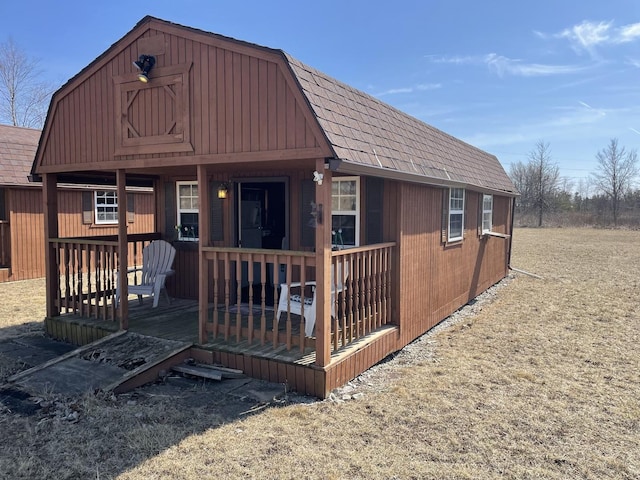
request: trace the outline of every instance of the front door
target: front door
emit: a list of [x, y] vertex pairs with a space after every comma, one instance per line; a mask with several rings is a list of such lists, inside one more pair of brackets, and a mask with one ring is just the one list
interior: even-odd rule
[[[260, 179], [256, 180], [238, 182], [237, 224], [238, 228], [237, 236], [238, 240], [237, 247], [249, 249], [267, 249], [278, 250], [288, 248], [288, 219], [289, 215], [287, 197], [288, 193], [287, 184], [284, 179]], [[259, 263], [254, 263], [253, 282], [255, 291], [260, 282], [261, 274]], [[243, 264], [242, 277], [243, 298], [245, 295], [244, 291], [249, 284], [247, 266]], [[273, 265], [268, 264], [266, 273], [268, 285], [272, 285], [273, 273]]]
[[285, 181], [265, 181], [256, 182], [243, 181], [238, 183], [239, 194], [238, 199], [238, 246], [242, 248], [275, 249], [282, 249], [288, 235], [288, 213], [286, 197], [287, 192]]

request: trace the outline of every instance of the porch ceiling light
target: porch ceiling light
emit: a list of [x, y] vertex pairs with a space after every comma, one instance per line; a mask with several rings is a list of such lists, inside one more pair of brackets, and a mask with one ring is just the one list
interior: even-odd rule
[[154, 56], [144, 54], [140, 55], [138, 60], [133, 62], [133, 65], [139, 70], [138, 77], [139, 80], [144, 83], [149, 83], [149, 73], [154, 66], [156, 60]]
[[229, 191], [228, 184], [224, 183], [219, 186], [217, 191], [217, 195], [219, 199], [226, 199], [228, 195], [228, 189]]

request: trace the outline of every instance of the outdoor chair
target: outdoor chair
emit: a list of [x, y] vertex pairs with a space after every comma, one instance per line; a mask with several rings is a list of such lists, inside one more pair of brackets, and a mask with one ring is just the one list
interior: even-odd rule
[[[141, 278], [139, 283], [128, 284], [128, 293], [138, 295], [139, 304], [143, 304], [142, 295], [150, 295], [153, 297], [153, 308], [157, 307], [161, 290], [164, 290], [168, 303], [170, 303], [170, 299], [166, 291], [165, 284], [166, 278], [175, 272], [171, 269], [176, 253], [175, 248], [169, 243], [163, 240], [154, 240], [143, 249], [143, 259], [142, 266], [128, 269], [126, 273], [134, 273], [141, 272]], [[120, 298], [120, 289], [118, 284], [116, 287], [116, 305], [118, 305]]]
[[[313, 336], [313, 330], [315, 326], [316, 316], [316, 281], [305, 282], [305, 287], [311, 287], [311, 295], [302, 297], [302, 285], [300, 282], [282, 283], [276, 318], [278, 321], [282, 312], [289, 312], [301, 316], [304, 314], [305, 324], [305, 336], [309, 337]], [[337, 264], [343, 266], [343, 271], [338, 270], [338, 278], [335, 278], [333, 264], [331, 267], [331, 316], [335, 318], [336, 314], [335, 309], [335, 303], [336, 295], [344, 291], [349, 274], [349, 262], [345, 261], [338, 261]], [[304, 297], [304, 313], [302, 307], [303, 297]], [[291, 293], [294, 289], [301, 293]]]

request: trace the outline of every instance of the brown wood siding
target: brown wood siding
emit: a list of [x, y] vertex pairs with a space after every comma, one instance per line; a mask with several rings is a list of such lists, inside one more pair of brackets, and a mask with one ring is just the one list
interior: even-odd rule
[[[477, 192], [466, 190], [464, 237], [463, 241], [445, 245], [441, 241], [441, 215], [443, 204], [442, 189], [408, 184], [402, 184], [401, 189], [401, 205], [399, 217], [401, 236], [399, 247], [399, 280], [398, 284], [400, 299], [398, 309], [401, 331], [400, 348], [438, 323], [450, 314], [506, 275], [506, 255], [508, 242], [501, 238], [477, 235], [479, 201], [483, 196]], [[508, 198], [494, 196], [494, 230], [505, 234], [508, 204]]]
[[[38, 188], [14, 188], [8, 190], [10, 216], [11, 251], [12, 255], [10, 273], [5, 280], [12, 281], [43, 277], [45, 273], [44, 258], [44, 224], [42, 190]], [[85, 225], [82, 221], [82, 190], [58, 190], [59, 219], [59, 236], [66, 237], [109, 235], [117, 235], [117, 225]], [[154, 214], [154, 195], [149, 193], [137, 193], [135, 197], [134, 222], [130, 223], [128, 233], [144, 233], [153, 232], [155, 227]]]
[[[234, 43], [227, 48], [218, 40], [216, 45], [149, 29], [142, 37], [119, 51], [112, 59], [79, 78], [55, 102], [44, 144], [42, 165], [46, 171], [70, 170], [73, 165], [100, 169], [99, 162], [166, 157], [211, 155], [248, 152], [265, 152], [318, 147], [321, 136], [283, 60], [277, 55], [264, 52], [258, 57], [234, 51]], [[151, 81], [132, 103], [128, 112], [139, 134], [160, 131], [175, 115], [188, 124], [188, 138], [193, 148], [193, 152], [174, 152], [146, 154], [141, 146], [137, 156], [129, 155], [115, 156], [118, 147], [113, 128], [120, 129], [120, 118], [115, 118], [120, 103], [118, 82], [136, 80], [132, 63], [142, 51], [137, 45], [143, 38], [164, 35], [165, 54], [157, 55]], [[188, 65], [187, 101], [182, 112], [173, 111], [174, 105], [162, 96], [161, 88], [153, 85], [153, 73], [178, 65]]]
[[[302, 170], [284, 170], [280, 169], [266, 170], [257, 170], [241, 165], [236, 168], [232, 176], [218, 173], [210, 175], [209, 181], [221, 181], [230, 182], [232, 179], [236, 181], [246, 178], [256, 179], [278, 177], [286, 177], [289, 181], [289, 248], [293, 250], [310, 250], [300, 246], [300, 199], [302, 180], [311, 180], [313, 173], [313, 165], [309, 163], [309, 167]], [[167, 288], [171, 296], [180, 298], [197, 299], [198, 291], [198, 243], [192, 242], [173, 242], [177, 250], [174, 266], [175, 275], [167, 280]], [[237, 201], [232, 190], [223, 205], [224, 233], [224, 240], [212, 242], [212, 246], [235, 246], [237, 234], [234, 216]], [[179, 176], [180, 177], [163, 177], [158, 184], [163, 185], [168, 182], [175, 189], [175, 181], [196, 181], [196, 177]], [[164, 188], [158, 188], [157, 209], [161, 212], [165, 209]], [[165, 215], [158, 215], [159, 231], [173, 233], [173, 227], [165, 225]], [[175, 209], [177, 205], [171, 205]]]

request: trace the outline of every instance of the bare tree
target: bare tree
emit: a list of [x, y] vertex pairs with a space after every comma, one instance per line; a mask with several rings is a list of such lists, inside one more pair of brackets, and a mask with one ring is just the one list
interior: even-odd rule
[[520, 195], [517, 201], [519, 207], [523, 212], [527, 212], [531, 207], [531, 203], [532, 191], [531, 193], [530, 170], [529, 165], [519, 161], [511, 165], [510, 172], [510, 177]]
[[553, 199], [558, 189], [559, 177], [559, 169], [552, 161], [550, 148], [549, 144], [539, 140], [536, 144], [535, 149], [529, 153], [529, 164], [531, 172], [532, 196], [532, 206], [536, 211], [538, 219], [538, 227], [542, 226], [543, 220], [543, 214], [551, 208]]
[[611, 203], [614, 225], [618, 226], [618, 221], [620, 205], [623, 198], [631, 189], [634, 180], [638, 175], [637, 154], [637, 150], [626, 151], [625, 147], [618, 147], [618, 138], [612, 138], [608, 146], [596, 154], [596, 158], [598, 162], [597, 171], [593, 173], [594, 183], [597, 189], [607, 196]]
[[38, 80], [41, 73], [37, 60], [30, 58], [10, 39], [0, 45], [0, 122], [20, 126], [41, 128], [44, 122], [49, 101], [54, 89], [51, 84]]

